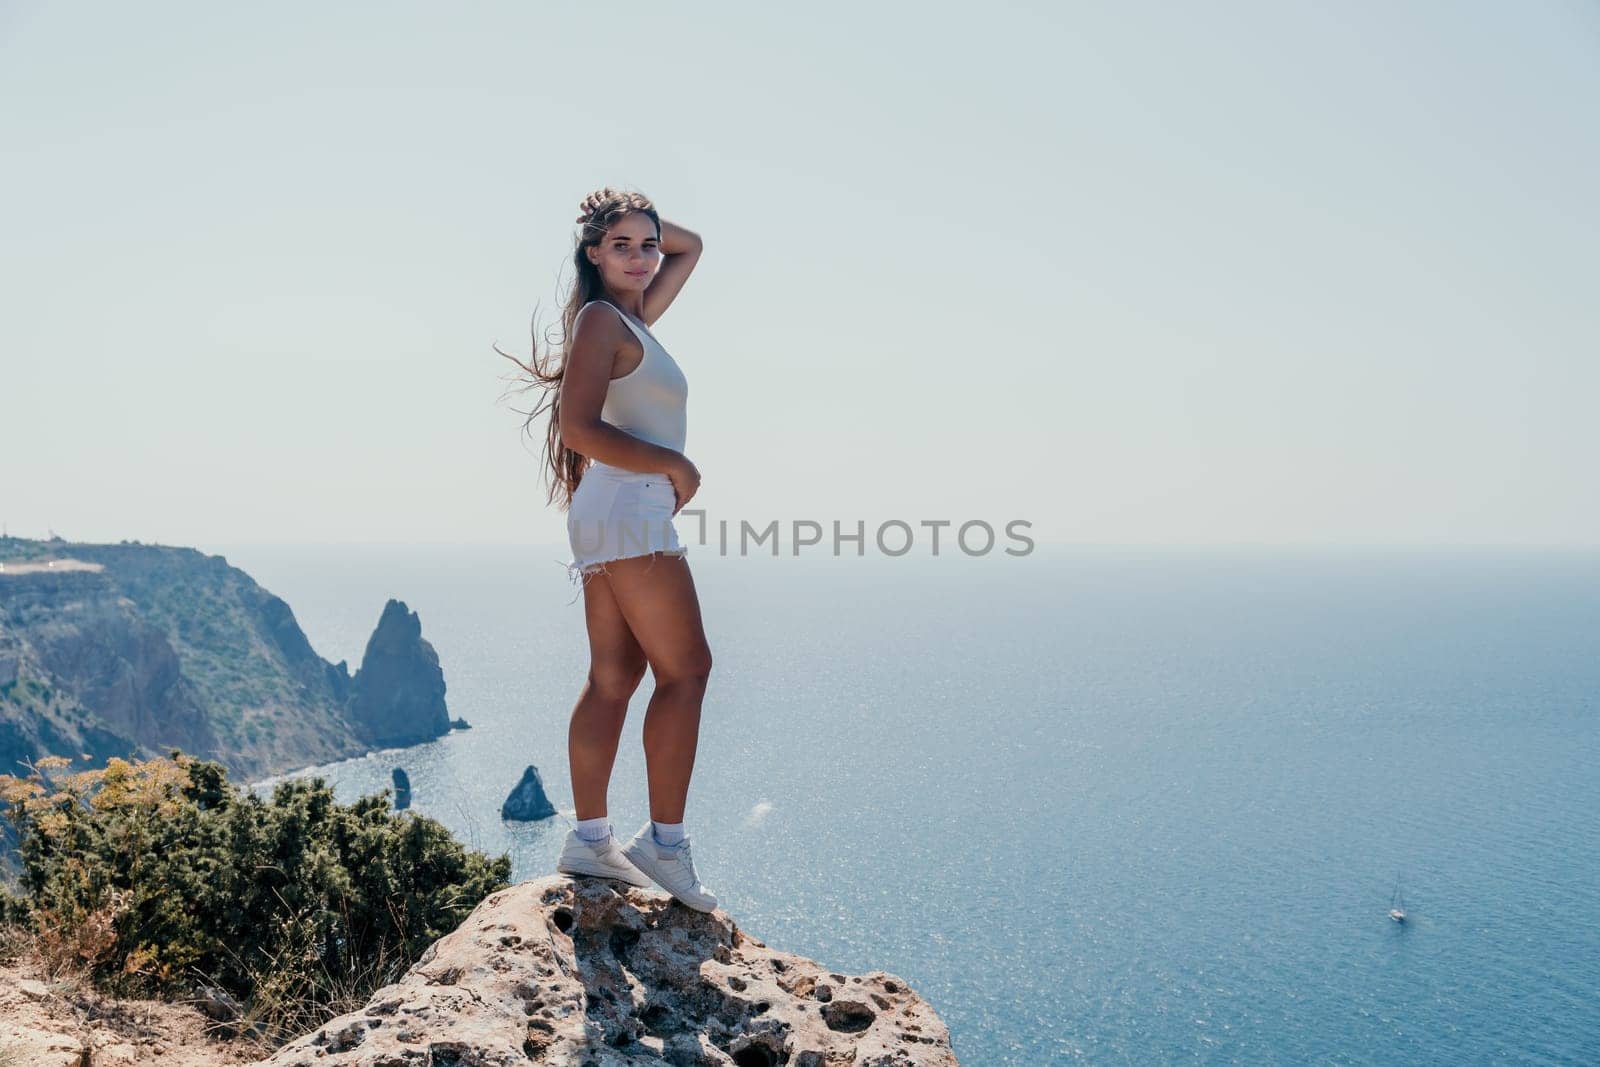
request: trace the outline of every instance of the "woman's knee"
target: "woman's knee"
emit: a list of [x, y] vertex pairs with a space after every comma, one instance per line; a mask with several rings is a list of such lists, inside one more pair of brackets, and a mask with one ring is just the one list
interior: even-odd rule
[[625, 702], [629, 701], [637, 689], [647, 670], [647, 662], [641, 657], [638, 661], [591, 663], [588, 675], [588, 684], [593, 691], [603, 698]]
[[712, 669], [712, 656], [708, 646], [702, 645], [668, 662], [655, 667], [655, 675], [658, 685], [677, 684], [705, 687]]

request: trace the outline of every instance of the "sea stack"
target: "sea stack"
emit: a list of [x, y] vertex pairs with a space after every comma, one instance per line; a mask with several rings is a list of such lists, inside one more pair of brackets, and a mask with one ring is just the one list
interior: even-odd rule
[[503, 805], [501, 814], [503, 820], [520, 821], [530, 821], [547, 818], [556, 814], [556, 810], [550, 802], [545, 792], [540, 774], [534, 765], [529, 765]]
[[409, 808], [411, 801], [411, 789], [408, 774], [401, 768], [397, 767], [392, 770], [392, 777], [394, 789], [394, 806], [397, 811]]
[[373, 744], [382, 747], [406, 746], [445, 735], [451, 727], [445, 704], [446, 684], [434, 647], [422, 637], [419, 615], [408, 610], [404, 602], [391, 598], [385, 605], [377, 627], [367, 645], [361, 666], [354, 678], [350, 717]]

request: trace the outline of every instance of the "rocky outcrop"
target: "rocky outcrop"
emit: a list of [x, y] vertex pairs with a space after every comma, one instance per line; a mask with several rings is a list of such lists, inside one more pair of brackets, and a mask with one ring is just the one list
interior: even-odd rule
[[446, 685], [437, 655], [431, 644], [421, 637], [421, 619], [400, 600], [391, 599], [385, 605], [377, 627], [368, 642], [361, 667], [354, 679], [350, 713], [352, 719], [373, 743], [385, 747], [409, 745], [448, 733], [450, 724], [445, 702]]
[[806, 958], [771, 949], [739, 928], [726, 911], [696, 912], [663, 893], [601, 880], [554, 875], [522, 883], [486, 897], [457, 930], [434, 943], [399, 981], [377, 991], [364, 1008], [332, 1020], [260, 1061], [261, 1067], [460, 1064], [491, 1065], [562, 1064], [618, 1067], [631, 1064], [896, 1067], [957, 1064], [944, 1022], [900, 977], [883, 971], [847, 976]]
[[515, 821], [531, 821], [547, 818], [557, 813], [550, 801], [544, 788], [540, 773], [534, 765], [529, 765], [502, 805], [501, 819]]
[[0, 714], [0, 773], [22, 773], [21, 762], [48, 753], [87, 755], [96, 761], [142, 749], [159, 753], [172, 746], [208, 759], [218, 755], [218, 741], [198, 690], [182, 672], [179, 658], [165, 631], [145, 618], [104, 569], [85, 569], [0, 576], [0, 641], [4, 642], [5, 680], [0, 683], [0, 707], [25, 704], [32, 714]]
[[56, 683], [74, 693], [113, 733], [137, 739], [152, 748], [177, 748], [209, 759], [217, 754], [217, 738], [195, 685], [182, 673], [178, 655], [164, 632], [141, 616], [134, 604], [108, 587], [77, 601], [73, 610], [38, 630], [33, 646], [41, 664]]
[[113, 755], [139, 759], [165, 755], [172, 748], [222, 762], [234, 777], [253, 781], [296, 768], [362, 755], [373, 748], [416, 744], [448, 733], [443, 676], [436, 653], [421, 636], [420, 620], [398, 599], [386, 603], [357, 676], [316, 654], [287, 604], [223, 558], [186, 548], [136, 543], [93, 544], [0, 537], [0, 774], [25, 773], [21, 763], [54, 753], [94, 767]]

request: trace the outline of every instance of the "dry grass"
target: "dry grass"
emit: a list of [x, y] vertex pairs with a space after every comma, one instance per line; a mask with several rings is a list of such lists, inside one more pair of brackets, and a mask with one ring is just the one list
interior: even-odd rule
[[285, 947], [263, 964], [256, 965], [234, 958], [249, 979], [252, 995], [234, 1025], [266, 1042], [281, 1044], [310, 1031], [331, 1019], [363, 1007], [376, 989], [396, 981], [408, 967], [404, 960], [384, 954], [355, 974], [330, 975], [310, 935], [309, 921], [288, 923], [287, 936], [277, 942]]
[[[193, 1007], [205, 1014], [204, 1033], [212, 1039], [247, 1043], [260, 1048], [262, 1057], [289, 1040], [367, 1004], [374, 990], [397, 980], [408, 967], [404, 960], [386, 954], [356, 974], [330, 975], [312, 938], [312, 925], [307, 916], [288, 923], [278, 954], [263, 963], [233, 957], [248, 978], [252, 992], [232, 1018], [210, 1019], [202, 995], [175, 998], [171, 1003]], [[115, 948], [114, 924], [124, 901], [120, 898], [75, 920], [40, 913], [37, 931], [20, 925], [0, 925], [0, 963], [28, 962], [58, 995], [68, 998], [108, 998], [92, 981], [96, 966], [111, 956]], [[195, 984], [215, 985], [206, 976], [196, 974]]]
[[[103, 937], [90, 933], [81, 938], [62, 936], [53, 931], [37, 932], [18, 925], [0, 925], [0, 964], [38, 977], [57, 1001], [74, 1007], [83, 1018], [96, 1021], [96, 1025], [136, 1036], [149, 1020], [152, 1001], [121, 999], [96, 987], [92, 975], [93, 963], [108, 949]], [[197, 1037], [224, 1043], [233, 1052], [253, 1060], [267, 1057], [284, 1041], [273, 1037], [273, 1028], [253, 1029], [243, 1020], [215, 1020], [200, 1010], [198, 997], [164, 1002], [178, 1009], [197, 1009], [183, 1029]], [[0, 1067], [28, 1067], [25, 1051], [0, 1049]], [[92, 930], [101, 928], [101, 919], [88, 924]]]
[[[270, 1056], [281, 1043], [261, 1035], [237, 1032], [234, 1025], [209, 1018], [189, 1002], [120, 998], [96, 988], [83, 961], [58, 952], [60, 943], [14, 926], [0, 927], [0, 985], [22, 978], [39, 979], [48, 990], [44, 997], [25, 1000], [26, 1010], [11, 1021], [26, 1021], [26, 1030], [51, 1032], [84, 1041], [85, 1056], [93, 1045], [131, 1043], [136, 1051], [134, 1064], [173, 1067], [251, 1063]], [[37, 1046], [23, 1041], [0, 1045], [0, 1067], [32, 1067]]]

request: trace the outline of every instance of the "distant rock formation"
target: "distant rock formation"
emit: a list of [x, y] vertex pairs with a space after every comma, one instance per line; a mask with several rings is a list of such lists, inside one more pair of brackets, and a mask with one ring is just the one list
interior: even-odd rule
[[361, 755], [373, 748], [418, 744], [449, 732], [443, 675], [433, 647], [421, 637], [420, 622], [401, 600], [388, 600], [355, 678], [343, 661], [332, 664], [316, 655], [288, 605], [223, 558], [188, 548], [136, 543], [93, 544], [0, 537], [0, 774], [25, 774], [22, 763], [50, 753], [101, 766], [109, 756], [144, 758], [165, 755], [172, 748], [224, 763], [232, 778], [255, 780], [302, 767]]
[[437, 655], [431, 644], [421, 637], [420, 618], [399, 601], [391, 598], [386, 604], [377, 627], [368, 642], [361, 666], [352, 683], [351, 717], [367, 737], [380, 746], [400, 746], [446, 734], [451, 729], [444, 698], [446, 686]]
[[534, 765], [529, 765], [503, 805], [501, 815], [502, 819], [516, 821], [530, 821], [547, 818], [556, 814], [556, 810], [547, 797], [539, 771]]
[[521, 883], [486, 897], [455, 931], [435, 942], [400, 980], [377, 991], [364, 1008], [334, 1019], [279, 1049], [257, 1067], [353, 1067], [358, 1064], [580, 1064], [608, 1067], [639, 1064], [822, 1067], [958, 1067], [944, 1022], [900, 977], [882, 970], [849, 977], [803, 957], [774, 950], [742, 931], [723, 908], [704, 914], [677, 903], [663, 891], [638, 889], [600, 879], [552, 875]]
[[110, 574], [100, 570], [0, 574], [0, 773], [25, 773], [17, 761], [51, 753], [99, 760], [126, 753], [131, 739], [162, 749], [170, 745], [209, 759], [217, 755], [219, 743], [198, 688], [181, 670], [179, 656], [164, 629], [148, 620], [133, 601], [120, 594]]
[[401, 767], [395, 767], [392, 771], [392, 778], [394, 789], [394, 805], [396, 810], [404, 810], [409, 808], [411, 801], [411, 787], [407, 773]]

